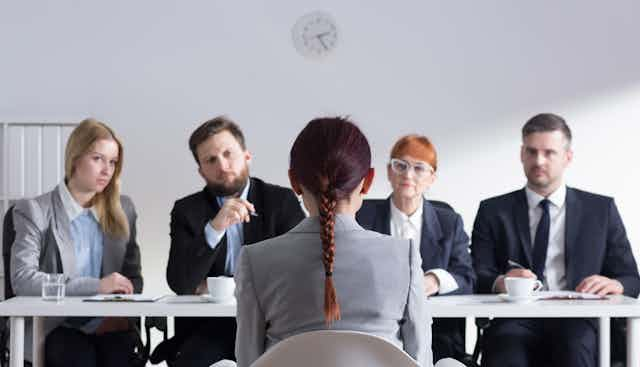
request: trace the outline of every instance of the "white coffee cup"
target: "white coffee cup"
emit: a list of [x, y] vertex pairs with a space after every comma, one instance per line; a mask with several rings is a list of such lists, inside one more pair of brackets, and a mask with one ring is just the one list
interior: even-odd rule
[[234, 295], [235, 287], [235, 282], [233, 277], [221, 276], [216, 277], [207, 277], [207, 285], [209, 293], [211, 300], [216, 301], [223, 301], [231, 299]]
[[530, 297], [532, 293], [538, 291], [542, 288], [543, 284], [538, 280], [532, 278], [514, 277], [505, 277], [505, 286], [509, 297], [518, 298], [523, 298]]

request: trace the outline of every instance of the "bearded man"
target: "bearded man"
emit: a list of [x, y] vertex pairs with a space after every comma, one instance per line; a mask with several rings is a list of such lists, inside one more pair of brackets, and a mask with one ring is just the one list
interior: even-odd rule
[[[201, 124], [192, 134], [189, 140], [189, 147], [198, 165], [198, 171], [206, 183], [205, 189], [176, 201], [171, 214], [170, 234], [171, 238], [170, 254], [167, 269], [167, 280], [171, 289], [179, 295], [207, 294], [207, 276], [233, 276], [241, 247], [283, 234], [288, 231], [305, 217], [296, 195], [290, 189], [270, 184], [249, 175], [251, 153], [246, 149], [244, 135], [236, 123], [223, 115]], [[175, 337], [163, 347], [165, 356], [174, 366], [208, 366], [221, 359], [235, 360], [234, 353], [236, 326], [235, 318], [175, 318]]]

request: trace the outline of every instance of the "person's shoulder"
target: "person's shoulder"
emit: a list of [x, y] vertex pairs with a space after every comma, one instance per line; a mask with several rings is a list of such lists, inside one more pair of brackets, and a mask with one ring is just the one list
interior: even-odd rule
[[260, 192], [267, 197], [275, 195], [278, 196], [293, 195], [293, 191], [289, 188], [285, 187], [279, 185], [266, 182], [259, 178], [255, 177], [251, 177], [251, 185], [255, 187], [256, 190]]
[[278, 236], [273, 237], [248, 245], [242, 246], [242, 251], [247, 252], [247, 256], [254, 257], [265, 260], [271, 258], [270, 254], [280, 254], [288, 252], [283, 249], [295, 242], [295, 241], [291, 233], [285, 233]]
[[13, 206], [13, 213], [18, 212], [32, 219], [41, 218], [46, 218], [50, 216], [53, 209], [53, 196], [56, 190], [53, 190], [36, 197], [19, 199]]
[[265, 208], [286, 208], [295, 203], [294, 205], [299, 205], [298, 200], [294, 192], [289, 188], [266, 182], [256, 177], [251, 177], [251, 182], [254, 198], [256, 198], [264, 204]]
[[175, 209], [191, 208], [195, 205], [202, 204], [206, 205], [207, 200], [205, 195], [204, 190], [201, 190], [196, 192], [180, 198], [175, 201], [174, 206]]
[[382, 210], [385, 205], [389, 205], [389, 203], [387, 199], [367, 199], [363, 200], [362, 205], [359, 211], [363, 213], [368, 213], [372, 212], [374, 213], [377, 211]]
[[[356, 218], [359, 223], [367, 228], [371, 228], [375, 222], [376, 218], [380, 215], [385, 212], [384, 206], [389, 205], [387, 199], [365, 199], [356, 214]], [[386, 211], [390, 210], [387, 206]]]
[[130, 196], [122, 194], [120, 196], [120, 202], [122, 207], [126, 214], [130, 214], [134, 212], [135, 212], [135, 206], [133, 201]]
[[436, 214], [440, 220], [450, 221], [454, 221], [460, 216], [454, 209], [451, 205], [443, 201], [435, 200], [426, 200], [432, 207], [436, 213]]
[[519, 195], [525, 195], [523, 189], [519, 189], [514, 191], [485, 199], [480, 202], [480, 207], [484, 207], [490, 209], [496, 209], [504, 207], [512, 204], [517, 200]]
[[409, 246], [409, 241], [408, 240], [381, 233], [376, 231], [364, 229], [365, 230], [353, 232], [358, 236], [353, 240], [364, 240], [367, 242], [367, 246], [373, 246], [375, 245], [385, 247], [399, 247]]
[[589, 205], [609, 205], [614, 200], [613, 197], [586, 191], [570, 187], [567, 187], [567, 195], [572, 195], [578, 200]]

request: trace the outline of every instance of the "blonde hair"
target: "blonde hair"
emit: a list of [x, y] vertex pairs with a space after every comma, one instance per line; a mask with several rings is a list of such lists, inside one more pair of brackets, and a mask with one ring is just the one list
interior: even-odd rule
[[118, 158], [113, 175], [109, 183], [102, 192], [98, 193], [92, 198], [91, 203], [95, 208], [98, 215], [98, 220], [104, 233], [114, 237], [125, 238], [129, 236], [129, 226], [128, 221], [120, 202], [120, 185], [119, 178], [122, 170], [123, 158], [123, 148], [121, 143], [113, 131], [105, 124], [92, 118], [89, 118], [82, 121], [72, 132], [68, 140], [65, 151], [65, 181], [68, 181], [74, 174], [77, 161], [84, 155], [90, 152], [98, 140], [106, 139], [114, 141], [118, 147]]

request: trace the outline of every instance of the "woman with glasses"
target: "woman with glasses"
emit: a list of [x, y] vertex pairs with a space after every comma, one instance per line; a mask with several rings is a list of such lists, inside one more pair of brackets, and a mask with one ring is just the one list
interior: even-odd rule
[[395, 238], [364, 229], [355, 221], [355, 214], [370, 186], [374, 175], [369, 144], [366, 138], [354, 124], [344, 118], [320, 118], [310, 122], [297, 137], [291, 150], [289, 176], [293, 190], [300, 195], [310, 215], [284, 235], [242, 248], [236, 271], [237, 323], [236, 356], [239, 367], [247, 367], [269, 348], [286, 338], [303, 332], [325, 329], [363, 331], [386, 338], [403, 349], [425, 367], [432, 366], [430, 328], [431, 321], [426, 313], [423, 292], [423, 278], [418, 250], [413, 241]]
[[[387, 176], [393, 190], [390, 196], [385, 200], [365, 200], [356, 218], [363, 227], [378, 232], [412, 240], [419, 245], [425, 284], [424, 294], [428, 296], [459, 294], [472, 294], [474, 287], [475, 277], [468, 248], [469, 239], [463, 228], [462, 218], [447, 203], [426, 200], [424, 196], [436, 179], [437, 161], [437, 154], [434, 146], [427, 137], [418, 135], [408, 135], [399, 139], [392, 148], [387, 169]], [[446, 357], [461, 358], [465, 352], [464, 333], [464, 319], [435, 319], [432, 328], [433, 337], [432, 346], [435, 361]]]

